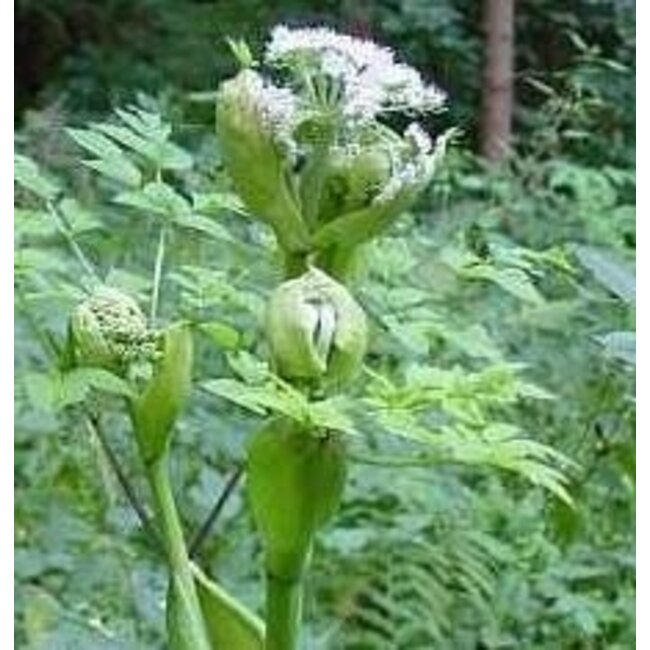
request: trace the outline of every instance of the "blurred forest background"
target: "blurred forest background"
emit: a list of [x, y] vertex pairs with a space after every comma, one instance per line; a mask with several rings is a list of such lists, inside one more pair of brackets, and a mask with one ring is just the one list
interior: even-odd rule
[[[444, 168], [416, 208], [371, 255], [361, 298], [385, 315], [373, 358], [396, 371], [410, 362], [441, 367], [441, 410], [509, 421], [578, 463], [569, 475], [574, 508], [509, 475], [450, 467], [409, 471], [360, 465], [355, 468], [342, 513], [321, 541], [307, 606], [309, 650], [627, 650], [634, 646], [635, 363], [635, 9], [634, 0], [374, 0], [16, 0], [16, 146], [77, 198], [61, 204], [74, 233], [95, 259], [107, 259], [114, 284], [146, 293], [156, 242], [144, 220], [105, 200], [104, 189], [78, 162], [79, 150], [64, 128], [108, 118], [113, 109], [137, 103], [172, 124], [175, 141], [193, 153], [196, 166], [175, 185], [181, 193], [229, 188], [220, 171], [213, 126], [213, 90], [236, 66], [224, 38], [245, 38], [256, 52], [273, 24], [326, 25], [385, 43], [449, 93], [449, 111], [425, 124], [433, 132], [454, 124], [462, 130]], [[38, 650], [160, 648], [164, 575], [91, 434], [69, 413], [79, 398], [73, 391], [53, 396], [46, 357], [36, 337], [42, 324], [63, 336], [75, 274], [56, 232], [43, 226], [36, 205], [18, 195], [16, 222], [16, 647]], [[202, 361], [216, 377], [225, 351], [233, 365], [251, 362], [267, 262], [249, 251], [234, 252], [220, 228], [238, 230], [238, 215], [206, 201], [202, 237], [180, 244], [168, 276], [162, 311], [205, 320]], [[176, 480], [188, 528], [198, 525], [239, 462], [250, 420], [235, 408], [199, 396], [178, 437]], [[253, 606], [261, 606], [259, 554], [240, 488], [232, 495], [202, 558], [211, 571]], [[128, 440], [117, 435], [114, 442], [130, 463], [134, 456]]]

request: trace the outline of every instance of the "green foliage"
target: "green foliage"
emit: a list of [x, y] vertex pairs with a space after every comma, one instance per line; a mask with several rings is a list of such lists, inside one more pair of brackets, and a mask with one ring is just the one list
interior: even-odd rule
[[[410, 219], [391, 227], [385, 240], [366, 246], [354, 293], [370, 318], [368, 366], [347, 397], [310, 401], [271, 372], [262, 329], [264, 298], [279, 279], [269, 231], [253, 221], [221, 173], [218, 149], [200, 105], [177, 104], [174, 89], [160, 106], [151, 100], [65, 133], [55, 112], [33, 114], [17, 137], [16, 179], [16, 644], [27, 649], [82, 647], [113, 650], [164, 647], [161, 619], [166, 587], [153, 544], [131, 511], [84, 413], [102, 411], [111, 441], [132, 477], [141, 474], [128, 424], [117, 408], [134, 389], [107, 370], [68, 367], [67, 316], [98, 279], [132, 294], [143, 307], [151, 297], [160, 230], [165, 229], [166, 255], [160, 275], [159, 321], [182, 318], [193, 325], [197, 385], [175, 435], [174, 479], [188, 532], [200, 525], [261, 417], [279, 416], [336, 430], [344, 436], [350, 452], [349, 481], [339, 515], [319, 540], [305, 606], [310, 621], [304, 647], [328, 649], [606, 648], [623, 650], [634, 644], [634, 279], [633, 63], [633, 27], [623, 3], [581, 1], [568, 8], [552, 0], [519, 7], [518, 155], [498, 170], [456, 151]], [[101, 84], [159, 91], [162, 77], [192, 90], [211, 84], [213, 62], [223, 72], [230, 64], [214, 42], [219, 32], [252, 33], [281, 10], [250, 0], [236, 7], [167, 2], [146, 10], [163, 30], [146, 38], [168, 40], [155, 65], [133, 62], [131, 51], [86, 44], [67, 62], [68, 105], [106, 106]], [[478, 90], [479, 34], [475, 3], [402, 1], [372, 5], [369, 21], [453, 93], [457, 107], [449, 120], [459, 119], [471, 137]], [[261, 613], [259, 547], [241, 491], [233, 494], [213, 537], [201, 550], [201, 562], [244, 603]], [[349, 20], [357, 7], [333, 2], [309, 8]], [[286, 15], [302, 15], [304, 3], [282, 4]], [[141, 33], [126, 15], [125, 34]], [[97, 11], [108, 16], [115, 2]]]

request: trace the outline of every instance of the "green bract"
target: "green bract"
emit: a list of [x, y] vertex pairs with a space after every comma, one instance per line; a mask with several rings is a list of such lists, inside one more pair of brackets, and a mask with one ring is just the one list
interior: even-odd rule
[[367, 325], [365, 313], [345, 287], [317, 268], [311, 268], [308, 272], [298, 278], [286, 281], [272, 293], [267, 310], [267, 333], [274, 363], [278, 374], [287, 379], [306, 381], [327, 386], [339, 386], [354, 376], [360, 367], [367, 346]]
[[276, 418], [254, 435], [248, 449], [248, 491], [255, 520], [266, 547], [267, 569], [272, 576], [288, 581], [298, 579], [304, 569], [315, 533], [332, 517], [338, 508], [345, 483], [346, 470], [344, 446], [339, 438], [331, 435], [319, 437], [292, 421], [284, 418]]
[[143, 459], [149, 464], [157, 460], [164, 454], [169, 443], [172, 430], [190, 394], [192, 378], [193, 346], [191, 331], [186, 323], [181, 322], [169, 326], [164, 333], [162, 352], [154, 369], [153, 375], [142, 393], [132, 404], [132, 416], [136, 435]]
[[367, 206], [380, 192], [382, 188], [389, 180], [391, 171], [390, 153], [380, 147], [369, 147], [350, 151], [334, 150], [329, 156], [318, 215], [320, 223], [325, 223], [336, 217]]
[[129, 296], [116, 289], [102, 286], [94, 291], [92, 295], [74, 310], [70, 322], [76, 358], [79, 364], [101, 367], [118, 372], [127, 367], [129, 363], [143, 359], [152, 359], [156, 356], [157, 344], [157, 334], [148, 329], [146, 318], [135, 301]]
[[222, 85], [218, 94], [216, 113], [216, 123], [224, 162], [240, 195], [253, 214], [267, 222], [273, 229], [282, 247], [289, 251], [305, 250], [308, 246], [308, 233], [303, 223], [299, 205], [291, 186], [289, 164], [292, 153], [291, 133], [293, 124], [291, 117], [295, 112], [295, 98], [290, 91], [281, 89], [267, 83], [255, 71], [247, 69]]
[[[439, 138], [433, 150], [428, 150], [431, 145], [418, 128], [408, 128], [403, 138], [396, 140], [394, 135], [387, 141], [358, 155], [359, 167], [353, 163], [345, 176], [347, 181], [340, 205], [342, 211], [335, 218], [326, 220], [314, 235], [313, 240], [314, 248], [323, 250], [333, 246], [350, 249], [370, 240], [382, 232], [402, 213], [409, 208], [430, 182], [437, 167], [444, 154], [447, 143], [453, 132], [449, 131]], [[383, 166], [386, 160], [390, 160], [390, 174]]]

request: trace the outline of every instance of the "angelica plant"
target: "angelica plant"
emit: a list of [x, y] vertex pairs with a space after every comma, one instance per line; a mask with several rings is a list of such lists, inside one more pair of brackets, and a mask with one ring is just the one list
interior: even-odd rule
[[[431, 179], [444, 150], [445, 136], [434, 143], [415, 120], [401, 134], [390, 128], [384, 118], [395, 112], [414, 115], [443, 109], [444, 95], [436, 86], [426, 84], [416, 70], [397, 61], [392, 50], [323, 28], [292, 29], [280, 25], [273, 30], [261, 62], [253, 67], [250, 56], [242, 72], [222, 84], [217, 97], [217, 132], [223, 148], [225, 166], [248, 209], [272, 228], [285, 261], [286, 281], [275, 290], [268, 303], [267, 333], [273, 366], [278, 375], [316, 399], [344, 390], [361, 368], [366, 348], [366, 315], [343, 282], [349, 278], [359, 247], [379, 234], [412, 203]], [[265, 544], [268, 591], [266, 647], [273, 650], [291, 650], [299, 646], [300, 606], [302, 583], [315, 533], [335, 510], [341, 495], [346, 462], [337, 431], [308, 423], [297, 426], [285, 418], [274, 420], [253, 437], [249, 450], [249, 478], [251, 505]]]
[[[263, 296], [265, 314], [261, 325], [263, 358], [245, 357], [255, 370], [230, 377], [193, 377], [193, 331], [202, 325], [176, 314], [161, 320], [159, 306], [170, 238], [181, 239], [188, 228], [241, 245], [234, 236], [202, 214], [207, 202], [178, 190], [175, 176], [191, 167], [192, 157], [169, 140], [171, 129], [157, 116], [142, 110], [118, 111], [118, 122], [101, 122], [69, 134], [93, 159], [83, 163], [120, 188], [111, 198], [112, 204], [147, 215], [157, 235], [147, 316], [141, 298], [110, 286], [83, 251], [62, 214], [57, 191], [29, 160], [19, 159], [18, 182], [35, 196], [66, 240], [84, 278], [70, 316], [65, 346], [54, 346], [63, 379], [82, 374], [90, 386], [74, 403], [84, 403], [91, 388], [118, 394], [123, 401], [151, 499], [151, 514], [132, 499], [168, 571], [167, 632], [172, 650], [292, 650], [306, 647], [301, 637], [303, 589], [319, 531], [335, 517], [355, 462], [401, 468], [453, 463], [513, 470], [565, 499], [564, 458], [505, 423], [485, 421], [480, 392], [485, 389], [493, 401], [514, 399], [521, 388], [508, 367], [472, 383], [473, 401], [459, 390], [455, 375], [429, 367], [393, 380], [366, 364], [377, 314], [370, 314], [355, 285], [367, 249], [413, 204], [441, 166], [451, 131], [431, 138], [420, 123], [425, 115], [444, 110], [445, 94], [387, 48], [323, 28], [294, 29], [275, 27], [258, 61], [243, 43], [231, 43], [242, 70], [219, 86], [216, 97], [216, 129], [222, 163], [238, 195], [229, 204], [269, 229], [274, 237], [273, 257], [281, 260], [281, 281]], [[169, 472], [175, 428], [197, 383], [211, 396], [229, 400], [263, 419], [247, 441], [245, 466], [248, 503], [263, 547], [266, 597], [263, 621], [196, 565], [191, 556]], [[409, 452], [389, 457], [375, 452], [377, 436], [403, 441]], [[107, 445], [115, 472], [129, 496], [134, 492]], [[101, 414], [92, 410], [85, 416], [102, 441]], [[429, 417], [441, 401], [449, 411], [444, 420]], [[408, 120], [406, 128], [394, 129], [396, 114]], [[211, 518], [200, 529], [199, 541], [210, 531]], [[208, 273], [208, 269], [185, 267], [184, 272]]]

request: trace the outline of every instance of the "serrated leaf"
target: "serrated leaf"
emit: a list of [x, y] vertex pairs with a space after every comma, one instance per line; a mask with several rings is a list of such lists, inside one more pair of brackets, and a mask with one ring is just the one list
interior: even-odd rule
[[167, 124], [163, 123], [161, 116], [157, 113], [147, 111], [134, 107], [127, 110], [118, 108], [114, 111], [124, 123], [135, 132], [148, 139], [159, 141], [163, 141], [167, 139], [171, 133], [171, 127]]
[[227, 354], [227, 361], [230, 368], [247, 384], [261, 384], [268, 380], [270, 375], [268, 365], [246, 350], [242, 350], [234, 354]]
[[51, 374], [38, 372], [25, 373], [23, 379], [28, 398], [32, 405], [37, 409], [45, 411], [57, 410], [58, 389], [57, 391], [56, 381]]
[[603, 346], [608, 355], [624, 362], [630, 366], [636, 366], [636, 332], [626, 331], [613, 332], [597, 337], [597, 339]]
[[234, 241], [233, 237], [224, 226], [206, 217], [195, 214], [181, 214], [173, 218], [174, 223], [182, 227], [191, 229], [208, 235], [216, 239], [228, 241]]
[[631, 265], [617, 258], [610, 252], [593, 247], [583, 246], [577, 246], [575, 250], [578, 258], [585, 267], [592, 272], [597, 281], [612, 293], [632, 306], [635, 302], [636, 290], [635, 272]]
[[55, 393], [55, 408], [60, 409], [84, 401], [90, 391], [91, 385], [86, 374], [80, 368], [66, 373], [57, 373], [52, 376], [53, 385]]
[[80, 403], [86, 399], [92, 389], [127, 397], [131, 397], [133, 393], [131, 388], [127, 382], [106, 370], [93, 368], [75, 368], [67, 372], [53, 371], [47, 373], [39, 372], [30, 372], [24, 375], [25, 386], [29, 399], [37, 409], [56, 412], [74, 404]]
[[209, 339], [219, 347], [228, 350], [236, 350], [240, 344], [240, 333], [233, 327], [225, 323], [218, 321], [210, 321], [199, 325], [198, 329], [209, 337]]
[[188, 201], [168, 184], [158, 181], [149, 183], [141, 190], [123, 193], [113, 198], [116, 203], [129, 206], [143, 211], [157, 214], [171, 220], [191, 214], [191, 208]]
[[298, 422], [306, 422], [309, 418], [308, 402], [301, 394], [288, 388], [284, 390], [271, 383], [259, 386], [250, 386], [234, 379], [218, 379], [205, 382], [203, 386], [206, 390], [238, 405], [259, 415], [264, 415], [268, 412], [278, 413]]
[[55, 199], [60, 191], [58, 186], [43, 175], [34, 161], [27, 157], [19, 154], [15, 154], [14, 159], [14, 180], [24, 188], [32, 192], [41, 198], [49, 201]]
[[485, 272], [484, 277], [492, 281], [509, 293], [523, 301], [537, 305], [544, 304], [544, 299], [525, 272], [515, 268], [499, 269], [489, 267]]
[[81, 206], [76, 200], [66, 198], [59, 203], [58, 207], [66, 223], [72, 233], [81, 233], [101, 227], [101, 223], [92, 212]]
[[194, 211], [213, 216], [218, 216], [225, 211], [231, 211], [240, 214], [245, 215], [249, 214], [245, 206], [237, 194], [230, 192], [215, 192], [211, 193], [198, 193], [193, 196]]
[[14, 231], [18, 239], [24, 236], [31, 238], [47, 238], [57, 234], [57, 228], [45, 210], [29, 209], [14, 207]]
[[354, 422], [354, 421], [347, 411], [348, 403], [346, 399], [342, 397], [336, 397], [328, 399], [312, 402], [309, 406], [310, 419], [315, 426], [328, 430], [338, 431], [353, 436], [361, 435]]
[[172, 170], [181, 171], [191, 168], [193, 164], [192, 156], [187, 152], [178, 146], [170, 142], [164, 142], [159, 148], [157, 153], [158, 157], [158, 163], [161, 169], [166, 170]]
[[142, 181], [142, 175], [138, 168], [130, 161], [125, 157], [119, 158], [111, 158], [92, 160], [86, 160], [82, 161], [84, 165], [113, 180], [131, 187], [139, 187]]
[[21, 273], [25, 274], [31, 271], [48, 272], [55, 272], [60, 273], [65, 271], [66, 265], [64, 261], [59, 257], [41, 248], [31, 247], [23, 247], [15, 252], [14, 259], [14, 269], [16, 273]]
[[131, 129], [113, 124], [103, 123], [94, 124], [95, 129], [109, 136], [119, 143], [135, 152], [140, 154], [146, 158], [150, 159], [151, 155], [151, 144], [145, 139], [133, 132]]
[[138, 187], [142, 181], [142, 175], [137, 167], [112, 140], [96, 130], [72, 129], [67, 129], [67, 132], [76, 143], [87, 151], [95, 155], [97, 159], [83, 161], [84, 165], [111, 179], [132, 187]]
[[428, 321], [412, 321], [402, 322], [396, 316], [389, 315], [381, 318], [384, 325], [395, 338], [408, 350], [415, 354], [423, 356], [426, 355], [429, 349], [429, 333], [434, 328], [432, 323]]
[[215, 380], [210, 380], [202, 384], [203, 388], [216, 395], [258, 415], [266, 415], [266, 408], [261, 403], [259, 397], [259, 391], [252, 388], [236, 380], [230, 379], [219, 379]]
[[191, 155], [180, 147], [168, 141], [171, 131], [171, 127], [163, 123], [158, 115], [137, 110], [133, 113], [119, 109], [115, 112], [128, 127], [105, 123], [95, 124], [93, 128], [97, 130], [142, 156], [157, 169], [164, 170], [182, 170], [189, 169], [193, 163]]
[[497, 345], [483, 325], [475, 324], [465, 329], [460, 330], [445, 326], [441, 326], [439, 330], [442, 336], [469, 356], [475, 358], [483, 358], [495, 361], [502, 359], [502, 354]]
[[123, 154], [122, 150], [109, 139], [100, 133], [91, 130], [73, 129], [66, 129], [67, 133], [74, 139], [76, 143], [89, 152], [94, 154], [101, 159], [122, 158]]
[[91, 387], [101, 391], [130, 398], [134, 396], [134, 391], [130, 384], [122, 378], [104, 369], [98, 368], [81, 368], [74, 371], [77, 375], [82, 374], [82, 379]]

